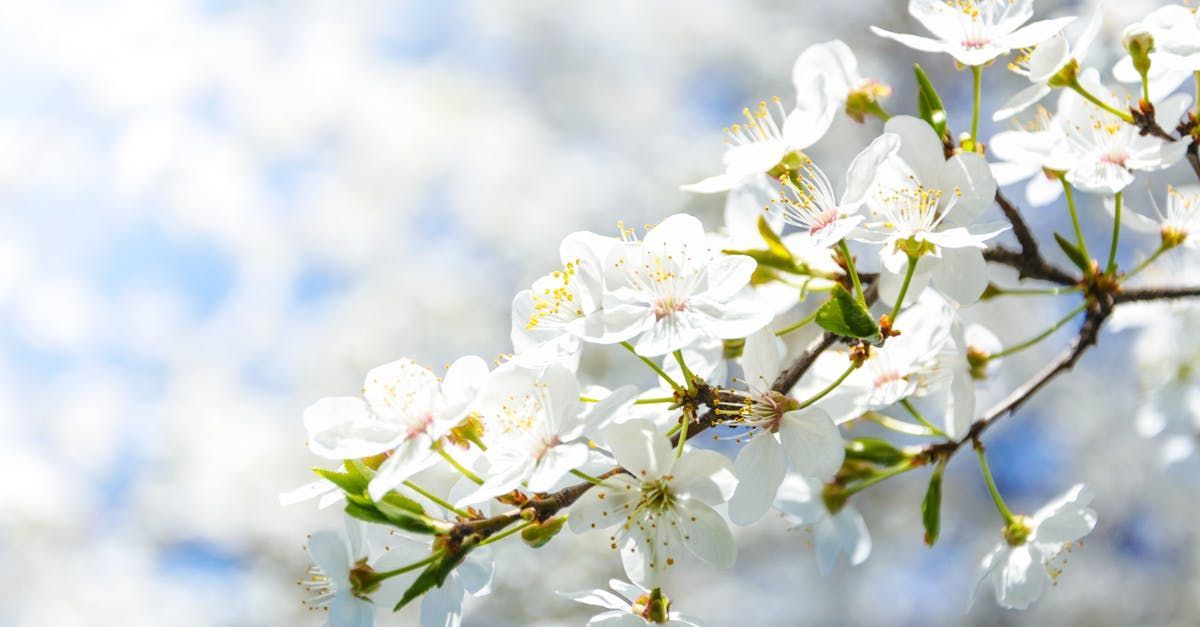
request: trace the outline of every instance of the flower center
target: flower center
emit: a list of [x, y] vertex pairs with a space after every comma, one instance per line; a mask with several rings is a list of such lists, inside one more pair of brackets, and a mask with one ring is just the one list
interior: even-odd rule
[[667, 479], [663, 478], [643, 483], [641, 490], [642, 494], [641, 503], [649, 510], [656, 513], [662, 513], [671, 509], [675, 502], [675, 497], [672, 492], [671, 487]]
[[[731, 144], [737, 146], [776, 140], [782, 140], [782, 124], [786, 117], [786, 112], [783, 108], [781, 98], [773, 97], [770, 102], [774, 105], [774, 112], [769, 108], [766, 101], [761, 101], [756, 109], [752, 110], [748, 107], [743, 109], [743, 116], [746, 121], [745, 125], [735, 123], [725, 129], [726, 141]], [[778, 122], [775, 115], [779, 117]]]
[[652, 309], [657, 321], [667, 317], [671, 316], [675, 313], [685, 311], [687, 304], [685, 300], [678, 300], [675, 296], [671, 295], [662, 297], [653, 304]]
[[420, 417], [409, 429], [406, 437], [410, 439], [426, 432], [433, 422], [434, 420], [434, 416], [432, 412], [428, 412]]
[[1120, 151], [1111, 151], [1101, 156], [1100, 162], [1124, 168], [1129, 157], [1127, 153]]

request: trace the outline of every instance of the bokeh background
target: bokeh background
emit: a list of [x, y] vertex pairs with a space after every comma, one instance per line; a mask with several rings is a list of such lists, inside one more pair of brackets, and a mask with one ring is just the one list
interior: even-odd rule
[[[301, 608], [305, 533], [341, 525], [339, 512], [304, 504], [282, 508], [275, 497], [311, 478], [300, 413], [317, 397], [354, 393], [368, 368], [404, 355], [437, 366], [469, 352], [492, 357], [506, 351], [510, 295], [554, 265], [560, 236], [581, 228], [613, 232], [617, 219], [639, 225], [687, 209], [718, 225], [720, 201], [677, 191], [720, 166], [721, 129], [763, 96], [791, 98], [790, 65], [804, 46], [837, 37], [857, 50], [864, 73], [895, 85], [890, 111], [914, 111], [910, 63], [920, 61], [955, 108], [951, 125], [963, 129], [970, 80], [944, 57], [915, 53], [869, 35], [869, 23], [915, 33], [898, 0], [689, 2], [414, 1], [46, 0], [0, 6], [0, 626], [318, 625], [322, 619]], [[999, 524], [971, 459], [957, 459], [947, 475], [943, 538], [932, 551], [922, 545], [919, 506], [926, 477], [914, 472], [858, 497], [875, 541], [869, 561], [820, 578], [806, 536], [774, 518], [739, 532], [741, 555], [733, 572], [694, 568], [677, 585], [676, 605], [717, 625], [1196, 624], [1200, 573], [1194, 521], [1200, 510], [1193, 474], [1161, 464], [1158, 443], [1136, 437], [1132, 417], [1141, 401], [1127, 338], [1109, 332], [1082, 365], [988, 435], [998, 482], [1014, 506], [1030, 511], [1079, 480], [1094, 486], [1100, 524], [1035, 610], [1002, 612], [986, 593], [967, 611], [977, 561], [998, 538]], [[606, 547], [565, 534], [544, 550], [499, 550], [494, 594], [468, 603], [468, 626], [580, 625], [590, 613], [552, 593], [600, 586], [620, 568]], [[1007, 341], [1022, 339], [1074, 303], [1039, 298], [1002, 301], [974, 313]], [[842, 168], [879, 128], [842, 119], [813, 152], [819, 161]], [[1057, 352], [1068, 331], [1014, 359], [986, 396], [994, 398]], [[1123, 0], [1107, 8], [1106, 40], [1159, 2]], [[988, 70], [985, 91], [997, 104], [1024, 84], [1000, 64]], [[1108, 221], [1097, 199], [1083, 200], [1088, 233], [1101, 242]], [[1061, 206], [1028, 212], [1040, 235], [1063, 229]], [[1040, 15], [1088, 14], [1091, 3], [1040, 1]], [[1157, 245], [1152, 238], [1127, 236], [1123, 259], [1138, 259]], [[620, 375], [620, 358], [588, 364], [597, 378]], [[1105, 70], [1116, 57], [1110, 46], [1091, 59]], [[408, 611], [383, 624], [413, 624]]]

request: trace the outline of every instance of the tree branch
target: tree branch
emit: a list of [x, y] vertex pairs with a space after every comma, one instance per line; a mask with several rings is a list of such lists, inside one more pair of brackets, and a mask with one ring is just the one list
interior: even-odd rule
[[1195, 297], [1200, 297], [1200, 287], [1183, 287], [1179, 288], [1146, 288], [1123, 290], [1114, 295], [1113, 299], [1115, 303], [1123, 303], [1158, 300], [1165, 300]]
[[1012, 225], [1014, 234], [1020, 246], [1020, 251], [1016, 251], [1000, 246], [993, 247], [984, 251], [985, 259], [991, 262], [1009, 266], [1018, 270], [1021, 279], [1032, 278], [1065, 285], [1076, 285], [1080, 281], [1070, 274], [1047, 261], [1041, 254], [1036, 240], [1017, 207], [998, 189], [994, 199], [1008, 221]]

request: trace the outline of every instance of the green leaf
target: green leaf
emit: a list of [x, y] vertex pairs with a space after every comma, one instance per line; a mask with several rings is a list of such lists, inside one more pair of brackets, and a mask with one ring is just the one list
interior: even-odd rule
[[815, 319], [819, 326], [828, 331], [841, 336], [859, 339], [867, 339], [878, 338], [880, 331], [878, 325], [867, 309], [860, 303], [843, 287], [839, 285], [832, 292], [832, 298], [819, 308]]
[[922, 519], [925, 532], [924, 541], [929, 546], [933, 546], [938, 538], [940, 530], [940, 513], [942, 494], [942, 479], [946, 464], [946, 459], [937, 464], [932, 474], [928, 488], [922, 503]]
[[448, 549], [437, 559], [427, 566], [405, 592], [400, 600], [395, 606], [393, 611], [398, 611], [410, 602], [431, 589], [443, 585], [446, 578], [465, 558], [475, 544], [464, 544], [454, 551]]
[[947, 115], [945, 107], [940, 97], [922, 67], [918, 64], [914, 64], [914, 71], [918, 87], [918, 109], [920, 117], [932, 126], [940, 138], [945, 138], [947, 130]]
[[395, 492], [390, 492], [380, 501], [375, 502], [375, 508], [385, 519], [386, 523], [406, 531], [421, 534], [432, 534], [438, 531], [428, 516], [424, 515], [423, 508], [415, 502]]
[[757, 224], [759, 233], [767, 244], [767, 251], [776, 257], [788, 260], [794, 266], [795, 264], [794, 257], [784, 244], [778, 234], [774, 232], [767, 220], [765, 215], [760, 215]]
[[1086, 274], [1090, 274], [1092, 271], [1091, 262], [1078, 247], [1056, 232], [1054, 237], [1059, 246], [1071, 261]]
[[777, 269], [793, 274], [804, 274], [803, 269], [798, 266], [793, 259], [781, 257], [769, 250], [756, 250], [750, 249], [746, 250], [726, 249], [721, 252], [731, 255], [743, 255], [751, 257], [759, 264], [760, 268], [764, 267]]
[[387, 525], [391, 523], [384, 515], [374, 508], [367, 507], [351, 502], [345, 506], [345, 513], [354, 518], [368, 522]]
[[356, 494], [361, 493], [366, 487], [366, 482], [362, 480], [361, 476], [354, 475], [321, 468], [312, 468], [313, 472], [319, 476], [329, 481], [347, 493]]
[[893, 466], [909, 459], [908, 455], [898, 449], [884, 439], [867, 437], [854, 439], [846, 444], [846, 458], [868, 461], [884, 466]]

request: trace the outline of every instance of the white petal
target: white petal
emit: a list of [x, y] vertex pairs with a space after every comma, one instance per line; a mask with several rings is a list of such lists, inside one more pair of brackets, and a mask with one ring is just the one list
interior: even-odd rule
[[593, 487], [583, 494], [571, 508], [568, 524], [573, 532], [580, 533], [593, 529], [603, 529], [625, 520], [633, 506], [640, 497], [640, 483], [627, 476], [617, 476], [605, 480], [603, 485]]
[[894, 33], [871, 25], [871, 31], [875, 34], [879, 36], [894, 40], [913, 49], [926, 52], [947, 52], [947, 45], [943, 42], [925, 37], [907, 34]]
[[769, 390], [774, 380], [781, 371], [786, 347], [782, 340], [769, 330], [763, 329], [752, 334], [746, 338], [742, 360], [742, 366], [745, 380], [749, 389], [759, 391]]
[[460, 627], [462, 615], [462, 603], [465, 593], [457, 578], [452, 574], [443, 585], [426, 592], [422, 598], [420, 622], [421, 627]]
[[976, 248], [942, 248], [942, 261], [933, 269], [933, 280], [936, 287], [949, 298], [964, 306], [976, 303], [988, 285], [987, 265], [980, 250]]
[[770, 508], [785, 474], [786, 466], [782, 446], [772, 433], [761, 433], [756, 435], [739, 452], [734, 465], [734, 471], [739, 479], [736, 490], [729, 503], [728, 509], [731, 520], [737, 525], [748, 525], [757, 522]]
[[417, 419], [434, 410], [438, 406], [439, 386], [436, 376], [429, 370], [408, 359], [402, 359], [377, 367], [368, 372], [363, 387], [363, 396], [373, 413], [383, 419], [409, 420]]
[[347, 580], [350, 562], [345, 543], [336, 532], [325, 530], [313, 534], [308, 541], [308, 551], [315, 565], [323, 571], [337, 585]]
[[673, 489], [683, 496], [713, 505], [723, 502], [732, 494], [732, 483], [725, 479], [732, 476], [728, 458], [718, 452], [699, 449], [692, 449], [684, 453], [675, 463], [671, 471]]
[[885, 125], [884, 132], [899, 135], [902, 141], [896, 154], [913, 172], [919, 181], [928, 185], [935, 184], [945, 162], [943, 145], [933, 128], [925, 121], [916, 117], [900, 115], [891, 118]]
[[702, 560], [719, 568], [730, 568], [736, 559], [736, 547], [730, 530], [724, 519], [712, 508], [702, 503], [688, 500], [680, 504], [681, 513], [678, 522], [684, 543], [691, 552]]
[[562, 597], [570, 600], [589, 605], [615, 610], [622, 610], [628, 612], [630, 609], [630, 604], [612, 593], [601, 589], [596, 589], [587, 591], [569, 593], [559, 592], [557, 594]]
[[844, 446], [840, 431], [830, 416], [822, 408], [810, 407], [802, 410], [787, 412], [783, 417], [779, 430], [779, 434], [783, 446], [796, 471], [805, 476], [821, 479], [831, 478], [841, 467], [845, 455]]
[[716, 300], [724, 300], [733, 296], [748, 284], [757, 266], [754, 259], [745, 255], [724, 255], [713, 260], [707, 267], [706, 277], [707, 285], [703, 292], [707, 296]]
[[943, 190], [943, 207], [948, 203], [952, 195], [958, 195], [952, 211], [946, 216], [946, 223], [950, 225], [969, 226], [994, 202], [997, 189], [997, 185], [990, 168], [982, 156], [975, 153], [968, 153], [954, 156], [946, 162], [940, 171], [936, 184], [939, 189]]
[[1004, 607], [1012, 609], [1025, 609], [1041, 596], [1048, 577], [1039, 557], [1035, 555], [1030, 545], [1026, 544], [1012, 549], [1007, 556], [1007, 560], [1000, 564], [992, 579], [994, 584], [998, 603]]
[[363, 399], [350, 397], [323, 398], [305, 410], [303, 419], [308, 435], [308, 444], [313, 453], [325, 458], [338, 460], [359, 458], [374, 455], [389, 449], [405, 436], [399, 425], [379, 420], [372, 415]]
[[1076, 19], [1074, 16], [1039, 21], [1027, 25], [1010, 34], [1002, 39], [1002, 44], [1010, 49], [1017, 49], [1035, 46], [1060, 32], [1070, 23]]
[[891, 133], [885, 133], [874, 140], [861, 152], [856, 156], [847, 171], [845, 189], [841, 199], [841, 206], [858, 206], [866, 197], [876, 179], [877, 173], [882, 164], [898, 152], [901, 144], [901, 136]]
[[583, 466], [588, 461], [588, 449], [586, 444], [580, 443], [563, 444], [550, 448], [538, 462], [529, 478], [527, 485], [528, 489], [533, 492], [546, 492], [552, 489], [558, 481], [573, 469]]
[[374, 623], [374, 607], [371, 603], [357, 598], [349, 594], [339, 594], [334, 598], [329, 607], [328, 622], [331, 627], [371, 627]]
[[447, 371], [441, 386], [444, 395], [451, 404], [458, 404], [465, 405], [474, 399], [486, 381], [489, 373], [489, 367], [483, 359], [477, 356], [464, 356], [455, 361]]
[[1001, 121], [1009, 118], [1027, 109], [1038, 102], [1053, 90], [1044, 83], [1037, 83], [1023, 89], [1012, 97], [999, 109], [993, 114], [992, 121]]

